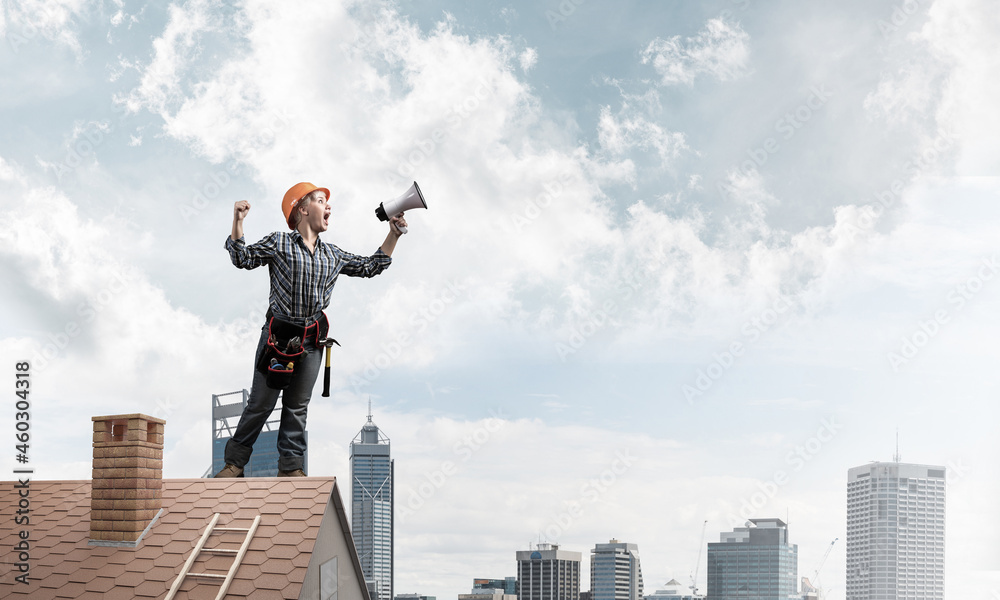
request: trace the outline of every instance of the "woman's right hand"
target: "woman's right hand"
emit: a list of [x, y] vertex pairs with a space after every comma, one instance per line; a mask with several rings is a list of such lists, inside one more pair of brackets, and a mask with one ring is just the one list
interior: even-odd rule
[[234, 205], [234, 221], [242, 222], [242, 221], [250, 210], [250, 204], [247, 200], [237, 201]]

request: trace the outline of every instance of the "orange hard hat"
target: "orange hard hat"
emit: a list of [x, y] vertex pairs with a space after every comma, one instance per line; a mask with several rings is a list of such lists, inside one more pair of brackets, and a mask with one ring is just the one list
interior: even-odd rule
[[290, 229], [295, 230], [290, 218], [299, 201], [304, 197], [316, 190], [323, 191], [329, 200], [330, 196], [330, 191], [326, 188], [317, 187], [311, 183], [305, 182], [300, 182], [291, 187], [284, 195], [282, 203], [282, 211]]

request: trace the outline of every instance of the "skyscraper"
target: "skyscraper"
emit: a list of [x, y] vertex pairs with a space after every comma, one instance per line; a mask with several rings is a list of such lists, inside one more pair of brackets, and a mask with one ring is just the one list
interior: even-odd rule
[[786, 523], [776, 518], [751, 519], [745, 527], [739, 527], [730, 532], [721, 533], [719, 543], [708, 543], [707, 570], [707, 600], [786, 600], [797, 597], [797, 545], [788, 543], [788, 531]]
[[590, 585], [592, 600], [641, 600], [643, 591], [642, 573], [636, 544], [623, 543], [613, 539], [606, 544], [597, 544], [591, 552]]
[[393, 516], [394, 486], [394, 464], [390, 457], [390, 443], [373, 422], [369, 407], [368, 421], [351, 443], [350, 457], [352, 489], [351, 499], [352, 533], [372, 600], [392, 600], [393, 590], [394, 520]]
[[848, 470], [847, 498], [846, 600], [942, 600], [944, 596], [944, 558], [946, 467], [901, 463], [897, 462], [875, 462]]
[[517, 569], [517, 581], [519, 593], [519, 600], [578, 600], [580, 593], [580, 576], [582, 556], [579, 552], [560, 550], [558, 544], [538, 544], [534, 550], [516, 551]]

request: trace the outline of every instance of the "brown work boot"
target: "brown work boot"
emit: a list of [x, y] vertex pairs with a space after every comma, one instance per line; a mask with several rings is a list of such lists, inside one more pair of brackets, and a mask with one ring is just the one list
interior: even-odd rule
[[217, 478], [232, 478], [243, 477], [244, 469], [231, 464], [226, 464], [224, 468], [217, 473], [214, 477]]
[[288, 471], [279, 470], [278, 477], [305, 477], [306, 475], [302, 469], [297, 469]]

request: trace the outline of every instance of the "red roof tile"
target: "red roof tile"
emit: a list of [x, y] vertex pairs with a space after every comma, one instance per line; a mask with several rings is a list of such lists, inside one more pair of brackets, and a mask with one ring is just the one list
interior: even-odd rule
[[102, 595], [104, 600], [133, 600], [134, 596], [133, 591], [131, 587], [116, 587]]
[[98, 573], [97, 569], [91, 568], [82, 568], [80, 563], [76, 564], [77, 569], [72, 573], [71, 573], [67, 579], [70, 582], [86, 584], [97, 577]]
[[85, 584], [67, 582], [66, 584], [59, 588], [54, 598], [68, 598], [72, 599], [79, 598], [86, 591]]
[[[258, 514], [262, 519], [228, 591], [227, 599], [297, 598], [335, 481], [331, 478], [278, 478], [163, 480], [162, 512], [137, 548], [90, 546], [90, 481], [32, 481], [32, 585], [14, 584], [11, 577], [0, 579], [0, 597], [29, 597], [35, 600], [66, 598], [77, 600], [119, 600], [139, 598], [164, 598], [215, 512], [222, 513], [216, 527], [247, 527]], [[177, 600], [214, 598], [219, 590], [219, 581], [187, 578], [182, 585]], [[232, 555], [201, 554], [191, 570], [226, 573], [232, 563]], [[246, 534], [239, 532], [215, 532], [205, 547], [238, 549]], [[17, 542], [13, 519], [0, 520], [0, 546], [11, 547]], [[0, 505], [11, 505], [12, 485], [1, 485]], [[340, 526], [346, 523], [338, 496]]]
[[109, 591], [115, 587], [115, 583], [113, 579], [106, 577], [98, 577], [87, 584], [85, 588], [88, 592], [104, 593]]
[[283, 574], [263, 574], [255, 579], [255, 584], [259, 589], [276, 590], [281, 590], [288, 584], [288, 580]]
[[115, 585], [121, 587], [134, 587], [145, 581], [145, 573], [135, 572], [128, 572], [116, 578]]

